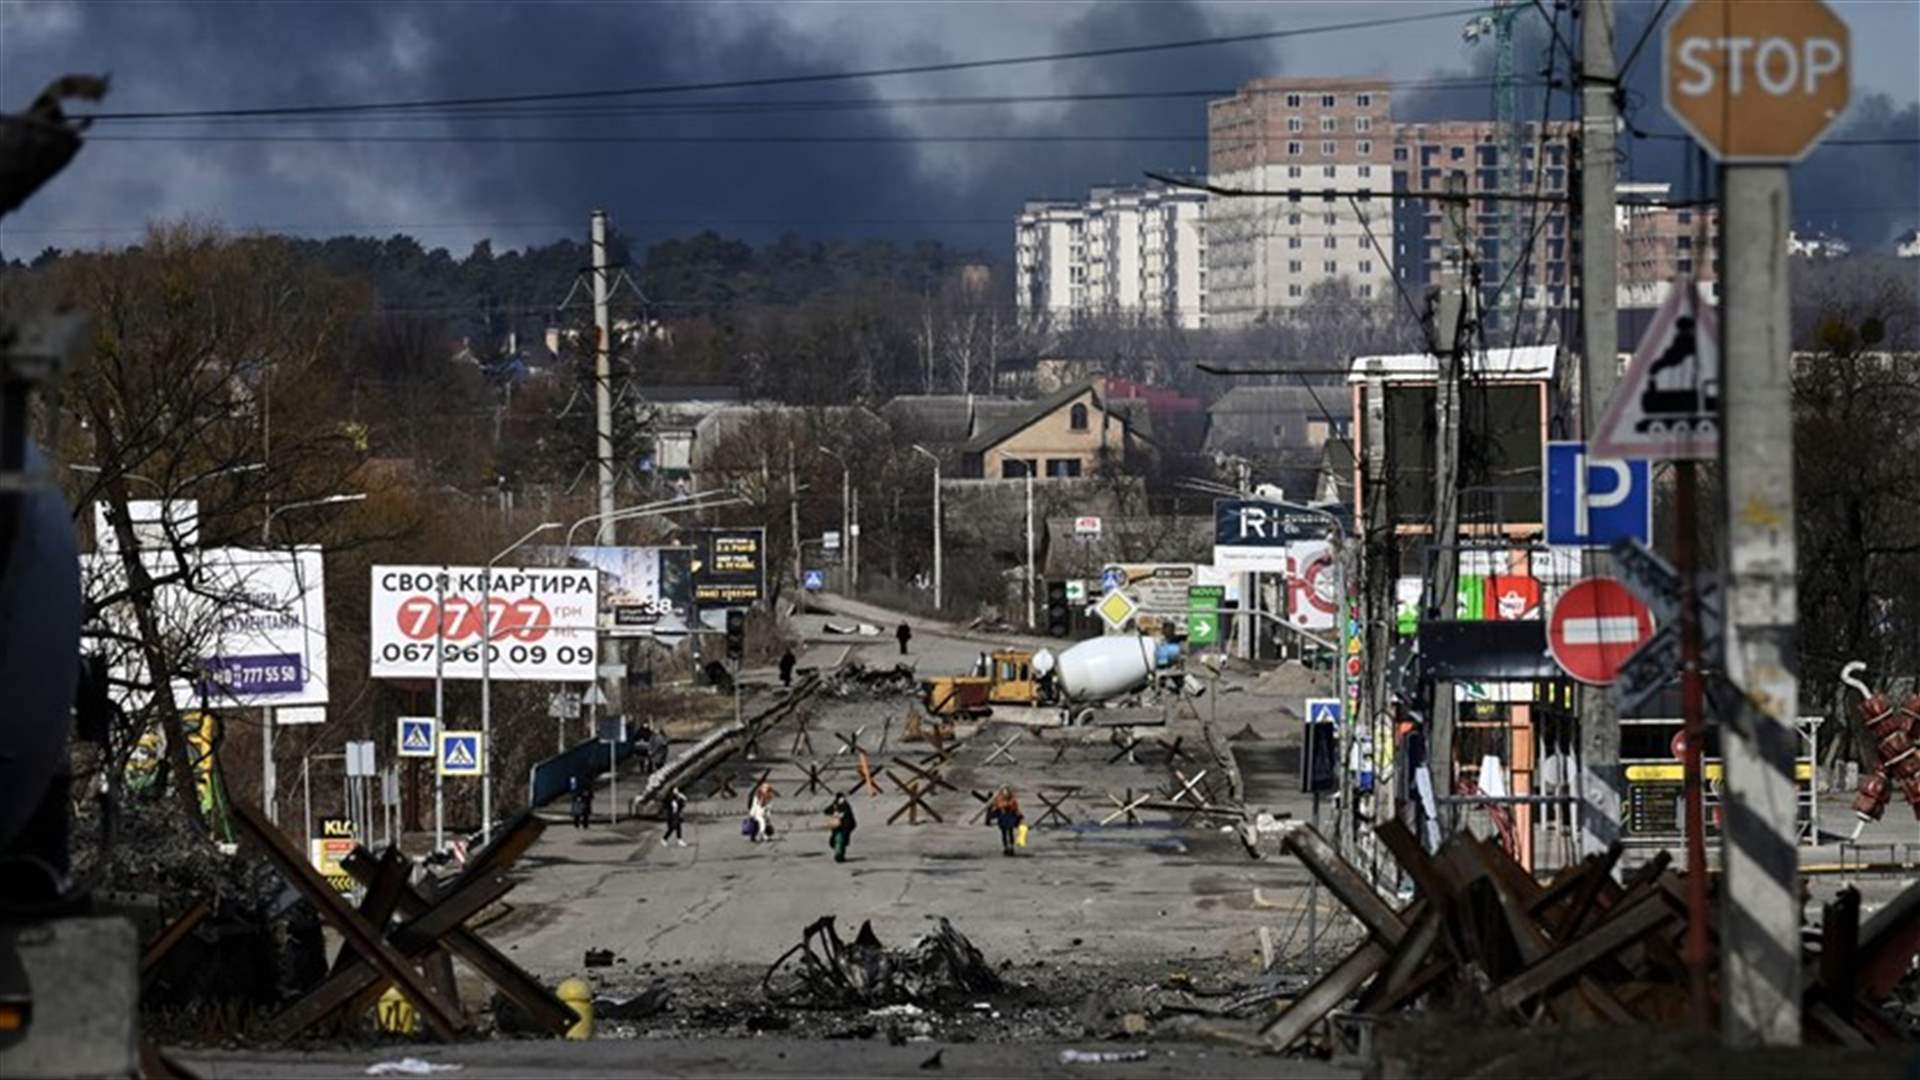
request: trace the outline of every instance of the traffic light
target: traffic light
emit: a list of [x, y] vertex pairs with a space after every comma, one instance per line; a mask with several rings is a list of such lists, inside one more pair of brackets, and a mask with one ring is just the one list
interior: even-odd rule
[[744, 654], [746, 615], [745, 610], [736, 608], [726, 611], [726, 650], [728, 659], [737, 662], [742, 661]]
[[1071, 614], [1067, 593], [1067, 583], [1063, 580], [1051, 580], [1046, 583], [1047, 592], [1046, 603], [1046, 628], [1049, 636], [1064, 638], [1071, 635]]

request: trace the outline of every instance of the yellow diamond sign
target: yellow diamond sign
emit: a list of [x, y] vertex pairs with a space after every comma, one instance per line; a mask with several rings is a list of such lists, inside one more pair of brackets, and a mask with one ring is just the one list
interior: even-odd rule
[[1137, 604], [1123, 591], [1115, 590], [1106, 594], [1096, 606], [1097, 612], [1112, 629], [1119, 629], [1123, 627], [1132, 619], [1138, 608]]

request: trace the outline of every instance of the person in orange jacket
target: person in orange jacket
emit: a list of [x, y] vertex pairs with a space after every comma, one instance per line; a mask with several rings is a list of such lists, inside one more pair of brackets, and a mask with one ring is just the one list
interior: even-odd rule
[[1011, 786], [1002, 786], [989, 803], [987, 817], [988, 821], [998, 827], [1001, 835], [1004, 855], [1011, 856], [1015, 854], [1015, 838], [1017, 829], [1024, 819], [1017, 799]]

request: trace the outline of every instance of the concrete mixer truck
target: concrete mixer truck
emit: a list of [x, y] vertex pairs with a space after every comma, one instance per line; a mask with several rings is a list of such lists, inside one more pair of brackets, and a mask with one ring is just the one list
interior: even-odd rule
[[1181, 658], [1180, 645], [1138, 635], [1112, 635], [1082, 641], [1056, 654], [1050, 650], [1001, 650], [991, 653], [986, 675], [938, 676], [923, 684], [925, 707], [936, 716], [987, 716], [995, 705], [1063, 708], [1084, 719], [1083, 708], [1145, 688]]

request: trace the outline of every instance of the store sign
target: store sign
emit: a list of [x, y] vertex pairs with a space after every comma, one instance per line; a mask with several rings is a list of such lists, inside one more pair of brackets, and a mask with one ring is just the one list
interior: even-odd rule
[[587, 569], [599, 573], [599, 629], [606, 636], [639, 637], [688, 633], [692, 623], [692, 549], [682, 546], [592, 546], [582, 547], [542, 546], [528, 549], [527, 561], [545, 566]]
[[759, 601], [765, 594], [765, 528], [717, 528], [698, 532], [692, 568], [693, 600], [699, 606], [747, 606]]
[[594, 678], [598, 616], [598, 573], [588, 570], [527, 567], [495, 567], [490, 581], [481, 567], [373, 566], [370, 606], [371, 675], [376, 678], [433, 678], [436, 672], [435, 647], [440, 649], [443, 678], [475, 680], [482, 676], [482, 640], [488, 641], [487, 675], [491, 681], [589, 682]]
[[1255, 500], [1223, 499], [1215, 501], [1214, 566], [1235, 572], [1288, 573], [1289, 549], [1293, 544], [1308, 540], [1324, 540], [1331, 528], [1324, 516], [1279, 503]]

